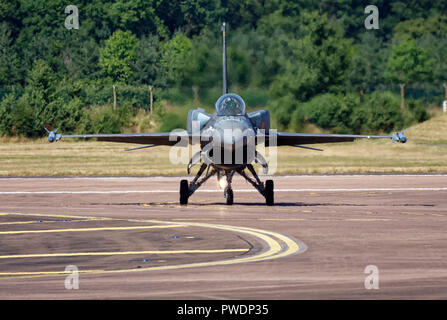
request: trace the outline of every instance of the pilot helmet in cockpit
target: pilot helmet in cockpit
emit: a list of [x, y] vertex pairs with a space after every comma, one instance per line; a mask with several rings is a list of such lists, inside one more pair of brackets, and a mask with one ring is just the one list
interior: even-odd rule
[[221, 96], [216, 103], [216, 107], [218, 115], [220, 116], [224, 116], [243, 115], [245, 112], [245, 104], [241, 97], [235, 94], [228, 94]]

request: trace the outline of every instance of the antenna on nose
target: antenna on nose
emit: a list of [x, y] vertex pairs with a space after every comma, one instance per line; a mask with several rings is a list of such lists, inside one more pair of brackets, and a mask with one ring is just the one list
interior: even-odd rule
[[227, 94], [228, 93], [227, 80], [227, 72], [226, 45], [226, 24], [227, 23], [223, 22], [221, 29], [223, 36], [223, 94]]

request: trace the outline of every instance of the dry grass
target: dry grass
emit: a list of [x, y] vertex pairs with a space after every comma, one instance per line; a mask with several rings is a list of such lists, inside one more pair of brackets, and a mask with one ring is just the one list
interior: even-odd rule
[[[372, 173], [376, 172], [399, 173], [424, 173], [447, 172], [447, 115], [442, 115], [410, 128], [407, 133], [409, 140], [406, 144], [392, 143], [388, 141], [358, 141], [350, 143], [319, 145], [324, 152], [285, 147], [278, 148], [278, 168], [276, 172], [280, 174], [333, 173]], [[26, 139], [15, 138], [0, 140], [0, 176], [46, 176], [69, 175], [185, 175], [186, 165], [174, 165], [169, 162], [169, 147], [152, 148], [129, 152], [124, 151], [129, 145], [90, 141], [63, 141], [51, 144], [44, 139], [30, 141]]]

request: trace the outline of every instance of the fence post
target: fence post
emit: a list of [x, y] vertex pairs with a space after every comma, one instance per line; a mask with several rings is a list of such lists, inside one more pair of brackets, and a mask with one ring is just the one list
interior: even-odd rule
[[114, 84], [113, 87], [113, 109], [116, 110], [116, 88]]
[[151, 85], [149, 86], [150, 92], [150, 114], [154, 113], [153, 112], [153, 86]]
[[116, 110], [116, 87], [117, 86], [113, 85], [113, 110]]
[[199, 87], [197, 85], [193, 85], [195, 86], [192, 86], [192, 88], [194, 95], [194, 104], [197, 105], [199, 104], [199, 93], [198, 95]]
[[443, 83], [443, 84], [445, 91], [445, 100], [447, 100], [447, 83]]

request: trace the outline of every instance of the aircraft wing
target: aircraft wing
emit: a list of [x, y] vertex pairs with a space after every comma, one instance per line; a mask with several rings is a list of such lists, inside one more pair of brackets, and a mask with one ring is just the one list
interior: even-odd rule
[[155, 146], [172, 146], [177, 144], [181, 139], [185, 139], [185, 144], [190, 141], [191, 137], [186, 134], [186, 130], [184, 133], [171, 133], [167, 132], [163, 133], [139, 133], [117, 134], [83, 134], [69, 135], [57, 134], [56, 131], [48, 131], [49, 135], [47, 140], [50, 142], [58, 141], [62, 139], [69, 138], [92, 139], [96, 139], [100, 141], [127, 143], [139, 144]]
[[[150, 146], [172, 146], [177, 144], [180, 140], [184, 140], [184, 147], [193, 140], [193, 136], [187, 134], [186, 131], [157, 133], [140, 133], [118, 134], [87, 134], [67, 135], [57, 134], [57, 131], [48, 131], [49, 136], [47, 141], [51, 142], [58, 141], [63, 138], [73, 138], [90, 139], [95, 138], [99, 141], [140, 144]], [[269, 146], [273, 145], [276, 138], [276, 146], [301, 146], [307, 144], [346, 142], [353, 141], [357, 139], [379, 139], [386, 138], [391, 139], [395, 142], [405, 143], [407, 139], [404, 135], [405, 131], [386, 136], [374, 135], [356, 135], [334, 134], [289, 133], [284, 132], [272, 133], [264, 137]]]
[[292, 133], [280, 132], [266, 136], [266, 140], [268, 140], [270, 145], [273, 145], [275, 138], [277, 146], [299, 146], [307, 144], [332, 143], [343, 142], [348, 142], [353, 141], [357, 139], [381, 139], [386, 138], [391, 139], [396, 142], [406, 143], [407, 139], [404, 135], [405, 131], [394, 134], [386, 136], [378, 135], [357, 135], [335, 134], [322, 134], [300, 133]]

